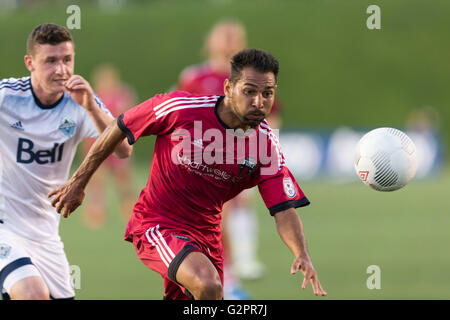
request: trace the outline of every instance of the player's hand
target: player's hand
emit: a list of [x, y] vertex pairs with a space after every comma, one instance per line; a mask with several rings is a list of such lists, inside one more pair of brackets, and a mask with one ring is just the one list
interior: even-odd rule
[[66, 218], [74, 211], [80, 206], [85, 196], [84, 188], [79, 187], [71, 180], [70, 180], [60, 187], [52, 191], [48, 194], [48, 198], [54, 197], [51, 201], [52, 206], [55, 207], [57, 212], [61, 214]]
[[327, 294], [322, 288], [320, 283], [316, 272], [313, 266], [309, 257], [297, 257], [294, 261], [291, 267], [291, 274], [296, 274], [299, 269], [301, 270], [304, 275], [304, 279], [302, 285], [302, 289], [304, 290], [309, 282], [311, 283], [314, 293], [317, 297], [320, 293], [321, 296], [326, 296]]
[[75, 102], [83, 107], [89, 112], [95, 104], [94, 92], [92, 88], [89, 83], [82, 76], [78, 75], [73, 75], [66, 81], [65, 86], [67, 90], [71, 95]]

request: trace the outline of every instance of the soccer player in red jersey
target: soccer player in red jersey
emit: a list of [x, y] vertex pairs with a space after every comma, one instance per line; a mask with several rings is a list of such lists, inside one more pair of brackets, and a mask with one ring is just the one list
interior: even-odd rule
[[67, 183], [50, 193], [51, 203], [66, 218], [81, 204], [85, 194], [84, 190], [91, 176], [125, 136], [131, 145], [144, 136], [157, 135], [149, 178], [146, 186], [142, 191], [126, 230], [125, 239], [133, 243], [138, 256], [143, 263], [164, 277], [165, 299], [223, 299], [223, 263], [220, 220], [222, 205], [243, 190], [257, 185], [260, 193], [270, 213], [274, 218], [279, 235], [294, 255], [291, 274], [301, 270], [304, 275], [303, 290], [310, 282], [315, 295], [327, 295], [322, 288], [308, 252], [301, 220], [294, 209], [310, 203], [286, 166], [277, 138], [264, 119], [271, 109], [276, 89], [278, 62], [273, 56], [261, 50], [251, 49], [241, 51], [233, 57], [231, 75], [224, 85], [225, 96], [200, 96], [178, 91], [167, 94], [157, 95], [121, 115], [116, 122], [111, 124], [94, 144], [84, 161]]
[[[223, 241], [224, 251], [224, 299], [250, 299], [249, 295], [242, 287], [238, 278], [254, 280], [262, 277], [266, 267], [257, 259], [258, 239], [258, 222], [257, 213], [254, 208], [255, 188], [242, 192], [223, 205], [222, 212]], [[180, 75], [177, 88], [195, 94], [224, 95], [224, 81], [230, 77], [230, 62], [234, 54], [244, 49], [247, 45], [246, 32], [245, 28], [240, 22], [233, 20], [222, 20], [215, 24], [206, 38], [204, 48], [207, 58], [205, 62], [185, 68]], [[276, 99], [267, 120], [271, 128], [279, 129], [280, 121], [279, 104]]]

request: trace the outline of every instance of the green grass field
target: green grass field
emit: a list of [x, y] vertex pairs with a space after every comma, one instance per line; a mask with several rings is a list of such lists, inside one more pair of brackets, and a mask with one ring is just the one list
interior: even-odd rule
[[[260, 257], [267, 267], [268, 271], [265, 277], [257, 281], [244, 281], [244, 285], [255, 299], [450, 299], [450, 256], [447, 249], [450, 239], [449, 227], [450, 223], [448, 191], [450, 187], [450, 170], [446, 170], [433, 180], [413, 181], [402, 190], [389, 193], [375, 192], [361, 183], [337, 184], [325, 181], [302, 183], [302, 187], [312, 202], [311, 206], [298, 210], [304, 224], [310, 252], [324, 289], [328, 292], [328, 297], [315, 297], [310, 287], [305, 291], [301, 290], [302, 275], [291, 275], [289, 271], [293, 256], [277, 235], [273, 219], [268, 213], [258, 195], [255, 204], [258, 208], [260, 228]], [[71, 218], [62, 220], [60, 229], [70, 263], [81, 267], [81, 289], [76, 291], [78, 299], [161, 299], [163, 292], [162, 277], [144, 266], [138, 259], [131, 244], [123, 240], [125, 225], [119, 218], [117, 199], [112, 188], [109, 192], [109, 218], [104, 228], [97, 231], [89, 231], [82, 225], [78, 210]], [[381, 269], [381, 290], [369, 290], [366, 285], [367, 277], [366, 268], [371, 265], [378, 265]], [[141, 187], [145, 184], [148, 172], [143, 166], [138, 166], [135, 175]]]

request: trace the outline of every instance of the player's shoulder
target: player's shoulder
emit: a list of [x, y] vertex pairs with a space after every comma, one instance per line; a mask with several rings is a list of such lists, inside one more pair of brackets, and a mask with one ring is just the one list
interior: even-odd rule
[[214, 108], [220, 96], [216, 95], [204, 95], [194, 94], [184, 91], [173, 91], [173, 92], [161, 94], [154, 96], [153, 109], [157, 118], [159, 118], [171, 114], [183, 115], [187, 114], [192, 115], [199, 112], [202, 113], [211, 108]]
[[0, 80], [0, 108], [3, 109], [7, 108], [13, 110], [17, 109], [17, 105], [27, 104], [31, 104], [33, 100], [31, 86], [30, 77], [24, 77], [20, 78], [8, 78]]
[[18, 95], [31, 94], [31, 83], [29, 75], [28, 77], [16, 78], [7, 78], [0, 80], [0, 92], [4, 95]]
[[30, 85], [30, 76], [24, 76], [26, 77], [16, 78], [12, 77], [8, 78], [5, 78], [0, 80], [0, 86], [9, 86], [26, 85]]
[[216, 100], [221, 96], [217, 95], [193, 94], [189, 92], [180, 90], [176, 90], [168, 93], [164, 93], [158, 94], [153, 97], [155, 106], [161, 103], [165, 103], [166, 104], [171, 103], [182, 104], [199, 103], [205, 100]]
[[[74, 114], [79, 114], [83, 117], [87, 118], [90, 116], [89, 115], [85, 108], [80, 105], [76, 102], [68, 91], [63, 92], [63, 98], [64, 102], [60, 102], [59, 104], [64, 110], [66, 112]], [[94, 95], [94, 100], [98, 107], [105, 113], [112, 118], [114, 118], [109, 110], [100, 98], [95, 92]]]
[[[259, 132], [263, 138], [265, 137], [267, 142], [266, 147], [267, 145], [267, 150], [273, 150], [270, 152], [271, 156], [275, 157], [278, 164], [278, 170], [282, 169], [287, 164], [284, 157], [279, 139], [279, 129], [272, 129], [265, 118], [258, 127]], [[276, 151], [273, 153], [271, 152]]]
[[267, 120], [265, 119], [260, 123], [259, 128], [259, 132], [267, 136], [268, 141], [273, 144], [277, 146], [280, 146], [279, 138], [279, 134], [278, 130], [275, 130], [271, 128]]
[[270, 126], [266, 118], [265, 120], [264, 118], [263, 122], [262, 120], [259, 126], [259, 130], [262, 131], [269, 132], [273, 132], [273, 130]]

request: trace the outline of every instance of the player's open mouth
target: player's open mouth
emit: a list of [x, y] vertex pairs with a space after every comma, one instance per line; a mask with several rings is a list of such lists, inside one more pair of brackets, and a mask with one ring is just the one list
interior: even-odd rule
[[247, 118], [251, 120], [257, 120], [262, 121], [264, 119], [264, 115], [257, 114], [259, 115], [251, 114], [253, 115], [248, 115]]

